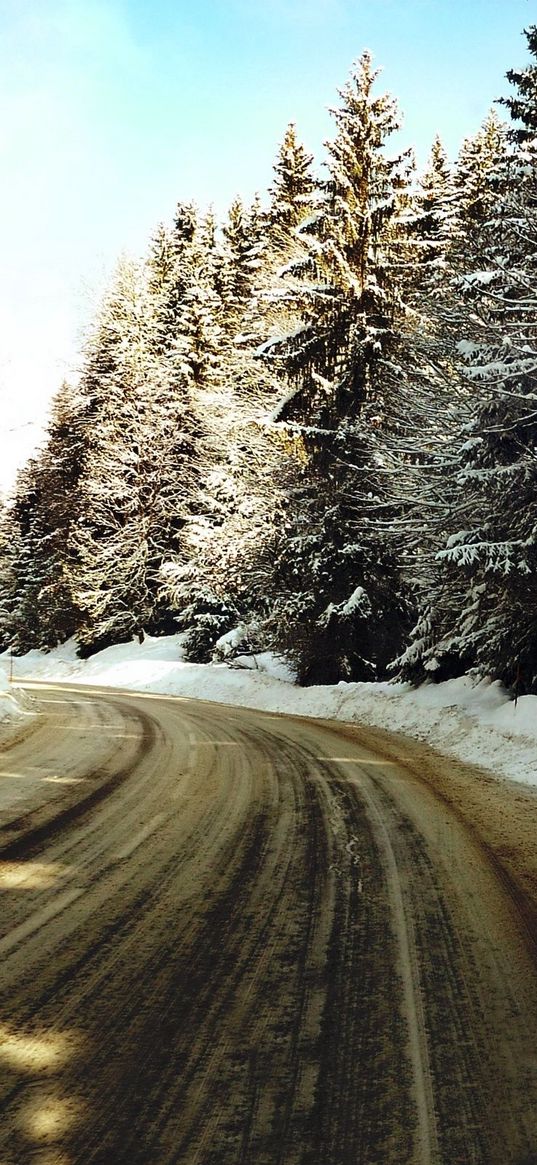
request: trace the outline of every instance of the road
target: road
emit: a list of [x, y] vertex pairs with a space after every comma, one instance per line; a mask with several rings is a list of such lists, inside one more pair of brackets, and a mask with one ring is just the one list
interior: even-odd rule
[[4, 735], [0, 750], [0, 1112], [0, 1165], [496, 1165], [536, 1165], [537, 1147], [537, 800], [535, 790], [500, 783], [382, 732], [183, 700], [56, 685], [32, 685], [39, 713]]

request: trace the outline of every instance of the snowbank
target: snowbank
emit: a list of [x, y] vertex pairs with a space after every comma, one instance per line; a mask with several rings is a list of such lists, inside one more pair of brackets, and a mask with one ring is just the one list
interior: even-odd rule
[[[429, 683], [416, 690], [405, 684], [348, 684], [302, 689], [293, 685], [293, 677], [286, 665], [268, 653], [243, 660], [240, 667], [226, 664], [198, 665], [186, 663], [182, 657], [182, 634], [111, 647], [84, 661], [77, 659], [73, 641], [47, 654], [35, 651], [14, 661], [14, 678], [64, 680], [241, 705], [271, 711], [360, 723], [405, 733], [461, 760], [482, 766], [503, 777], [537, 785], [537, 696], [522, 696], [516, 706], [499, 683], [478, 682], [466, 677], [437, 685]], [[8, 658], [0, 655], [0, 685], [9, 666]], [[0, 686], [0, 696], [7, 689]]]
[[11, 685], [9, 678], [9, 664], [0, 670], [0, 721], [13, 718], [13, 717], [31, 714], [33, 707], [33, 702], [29, 694]]

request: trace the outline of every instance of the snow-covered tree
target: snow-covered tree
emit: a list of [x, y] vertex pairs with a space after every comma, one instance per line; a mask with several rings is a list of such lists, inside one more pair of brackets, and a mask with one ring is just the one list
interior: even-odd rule
[[[459, 348], [468, 386], [466, 420], [459, 437], [459, 468], [445, 543], [438, 553], [438, 572], [430, 603], [406, 662], [419, 678], [427, 668], [441, 677], [473, 666], [482, 674], [496, 676], [520, 691], [537, 691], [537, 637], [533, 612], [537, 598], [537, 347], [537, 152], [531, 130], [537, 123], [537, 63], [532, 63], [525, 71], [508, 74], [518, 88], [517, 96], [504, 102], [523, 126], [515, 124], [509, 134], [514, 147], [511, 157], [505, 157], [503, 130], [492, 120], [478, 145], [487, 163], [481, 175], [478, 200], [472, 195], [470, 225], [467, 235], [467, 267], [459, 283], [466, 305], [466, 334], [461, 335]], [[535, 31], [531, 29], [527, 39], [534, 58], [537, 50]]]
[[420, 292], [434, 290], [445, 282], [449, 252], [454, 238], [455, 194], [452, 172], [443, 143], [437, 135], [434, 141], [425, 171], [419, 178], [412, 208], [409, 214], [409, 222], [414, 248], [414, 278]]
[[[218, 358], [218, 375], [212, 402], [205, 414], [208, 420], [204, 482], [197, 497], [197, 510], [185, 533], [186, 556], [172, 558], [162, 566], [163, 594], [176, 613], [177, 626], [189, 630], [185, 648], [190, 658], [202, 661], [210, 659], [218, 639], [238, 624], [252, 628], [266, 604], [259, 583], [260, 567], [273, 534], [275, 515], [281, 502], [279, 484], [280, 446], [264, 423], [272, 411], [277, 391], [274, 373], [255, 357], [258, 349], [272, 333], [275, 315], [271, 292], [275, 266], [283, 261], [283, 227], [278, 232], [278, 244], [272, 236], [270, 220], [257, 197], [248, 209], [239, 198], [233, 202], [222, 232], [221, 263], [217, 285], [222, 301], [221, 315], [223, 338]], [[290, 223], [305, 213], [298, 191], [295, 211], [290, 204], [280, 212]], [[297, 145], [298, 158], [303, 153]]]
[[[482, 262], [486, 263], [490, 255], [491, 248], [502, 243], [501, 199], [505, 196], [510, 179], [510, 160], [509, 137], [507, 127], [494, 110], [487, 117], [477, 134], [465, 140], [460, 150], [454, 176], [456, 199], [456, 221], [455, 262], [462, 274], [479, 270]], [[492, 235], [491, 230], [493, 223], [496, 237]]]
[[196, 473], [195, 454], [199, 423], [190, 399], [188, 378], [171, 361], [171, 367], [155, 345], [154, 320], [142, 270], [136, 264], [122, 263], [104, 305], [88, 352], [87, 365], [79, 387], [88, 402], [89, 416], [83, 476], [80, 481], [82, 513], [75, 541], [79, 564], [76, 577], [77, 597], [84, 620], [78, 636], [85, 650], [154, 630], [170, 629], [172, 625], [159, 602], [160, 568], [165, 557], [179, 548], [182, 528], [187, 520]]
[[406, 619], [406, 600], [391, 552], [379, 528], [379, 507], [386, 519], [382, 435], [400, 381], [398, 315], [402, 310], [396, 277], [398, 221], [405, 203], [409, 164], [408, 154], [390, 158], [384, 149], [388, 138], [400, 126], [395, 101], [387, 95], [378, 97], [373, 93], [376, 76], [369, 54], [365, 52], [341, 94], [341, 106], [334, 111], [336, 135], [328, 145], [328, 176], [318, 213], [306, 220], [302, 234], [305, 255], [289, 268], [288, 330], [263, 348], [266, 361], [282, 373], [287, 384], [272, 417], [287, 442], [288, 508], [273, 554], [274, 567], [267, 586], [274, 599], [267, 626], [275, 644], [292, 656], [304, 683], [319, 679], [368, 678], [382, 673], [398, 642]]
[[270, 242], [277, 255], [286, 254], [294, 238], [296, 230], [312, 212], [317, 197], [317, 184], [312, 173], [313, 156], [309, 154], [298, 140], [295, 123], [289, 123], [274, 166], [274, 178], [269, 191], [270, 197], [270, 205], [267, 217], [270, 235]]
[[529, 53], [533, 59], [524, 68], [509, 70], [506, 75], [515, 90], [514, 94], [500, 99], [500, 103], [508, 108], [513, 122], [511, 132], [512, 140], [520, 145], [526, 144], [534, 149], [537, 136], [537, 25], [532, 25], [525, 32]]
[[151, 297], [153, 344], [156, 353], [167, 366], [167, 373], [203, 385], [210, 381], [219, 356], [222, 331], [219, 321], [222, 307], [216, 286], [218, 275], [218, 259], [212, 215], [201, 220], [193, 204], [178, 204], [172, 230], [160, 227], [153, 241], [148, 261], [149, 290]]
[[0, 583], [0, 621], [3, 636], [17, 652], [57, 645], [73, 635], [77, 628], [80, 615], [73, 590], [76, 567], [73, 540], [79, 514], [78, 487], [84, 451], [85, 431], [82, 403], [76, 390], [64, 383], [53, 402], [47, 436], [43, 447], [19, 473], [13, 497], [3, 511], [2, 520], [4, 548], [1, 556]]

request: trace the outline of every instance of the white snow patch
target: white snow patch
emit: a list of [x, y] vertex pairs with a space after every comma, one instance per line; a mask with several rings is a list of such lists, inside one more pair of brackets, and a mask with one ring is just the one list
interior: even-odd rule
[[[247, 706], [264, 710], [352, 722], [397, 731], [428, 743], [444, 753], [471, 764], [482, 766], [505, 778], [537, 785], [537, 696], [524, 696], [515, 703], [499, 683], [465, 677], [440, 684], [426, 683], [416, 690], [403, 683], [351, 683], [309, 688], [295, 687], [289, 666], [269, 653], [243, 657], [232, 664], [195, 665], [183, 660], [183, 634], [110, 647], [85, 661], [76, 658], [76, 646], [71, 642], [49, 653], [33, 652], [14, 660], [14, 679], [34, 678], [78, 682]], [[6, 690], [10, 658], [0, 655], [0, 699]]]
[[32, 713], [34, 706], [34, 702], [29, 694], [12, 685], [10, 681], [10, 662], [0, 670], [0, 721], [11, 719], [15, 717], [28, 715]]
[[247, 634], [247, 628], [243, 625], [239, 625], [223, 635], [218, 639], [215, 645], [215, 652], [217, 656], [224, 659], [232, 653], [241, 643], [245, 638]]
[[361, 616], [365, 617], [371, 614], [371, 604], [368, 596], [363, 587], [358, 586], [346, 602], [341, 607], [341, 613], [344, 615], [351, 615], [356, 612]]

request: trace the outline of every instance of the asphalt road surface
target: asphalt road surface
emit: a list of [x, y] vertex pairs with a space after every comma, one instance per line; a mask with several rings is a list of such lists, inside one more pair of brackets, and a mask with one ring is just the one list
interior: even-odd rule
[[33, 685], [40, 714], [5, 732], [0, 748], [0, 1165], [479, 1165], [536, 1165], [537, 1156], [537, 798], [535, 790], [504, 784], [385, 733], [210, 704], [75, 687]]

